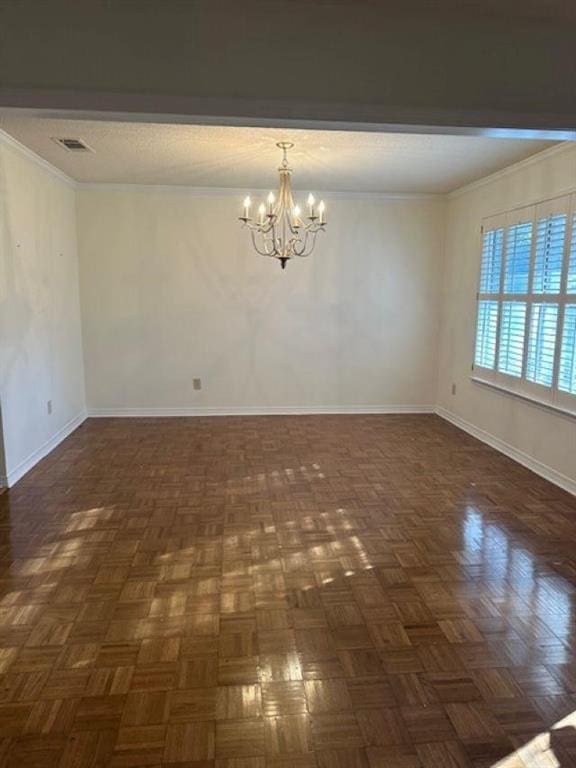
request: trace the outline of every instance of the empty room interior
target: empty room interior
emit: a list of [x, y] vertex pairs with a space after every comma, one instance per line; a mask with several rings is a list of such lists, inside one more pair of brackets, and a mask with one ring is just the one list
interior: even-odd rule
[[408, 3], [400, 9], [367, 0], [101, 3], [32, 2], [0, 2], [0, 767], [36, 768], [569, 768], [576, 765], [576, 126], [574, 9], [560, 2]]

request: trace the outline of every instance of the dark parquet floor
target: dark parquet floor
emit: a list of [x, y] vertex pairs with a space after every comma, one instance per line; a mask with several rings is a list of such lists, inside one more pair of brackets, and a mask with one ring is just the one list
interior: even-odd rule
[[322, 416], [189, 419], [90, 420], [0, 499], [0, 765], [29, 768], [144, 768], [551, 768], [576, 766], [576, 499], [434, 416]]

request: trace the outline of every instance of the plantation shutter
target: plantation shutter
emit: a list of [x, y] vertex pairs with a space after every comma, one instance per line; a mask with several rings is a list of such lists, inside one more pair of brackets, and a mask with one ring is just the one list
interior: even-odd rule
[[565, 212], [544, 216], [537, 221], [536, 238], [532, 292], [542, 294], [556, 294], [560, 292], [567, 219]]
[[490, 369], [494, 368], [495, 358], [498, 316], [498, 301], [479, 300], [476, 336], [475, 364], [482, 367]]
[[567, 304], [565, 307], [563, 332], [562, 338], [560, 360], [558, 387], [560, 391], [576, 395], [576, 304]]
[[495, 217], [484, 221], [482, 228], [482, 245], [477, 314], [475, 352], [474, 361], [475, 365], [490, 370], [495, 369], [499, 312], [499, 292], [501, 287], [504, 239], [504, 217]]
[[526, 302], [502, 302], [502, 317], [500, 327], [498, 370], [511, 376], [518, 377], [522, 376], [524, 343], [526, 316]]
[[494, 229], [485, 228], [483, 232], [483, 242], [481, 262], [480, 293], [499, 293], [500, 289], [504, 231], [503, 227], [499, 227]]
[[558, 314], [558, 304], [550, 303], [533, 303], [531, 310], [527, 357], [526, 376], [528, 380], [546, 387], [551, 387], [553, 380]]
[[503, 292], [507, 294], [522, 294], [527, 293], [528, 289], [532, 240], [533, 224], [531, 220], [512, 224], [508, 229], [506, 241], [506, 253], [504, 275], [504, 285]]
[[572, 219], [572, 235], [571, 240], [567, 276], [567, 285], [566, 292], [569, 294], [576, 294], [576, 212]]

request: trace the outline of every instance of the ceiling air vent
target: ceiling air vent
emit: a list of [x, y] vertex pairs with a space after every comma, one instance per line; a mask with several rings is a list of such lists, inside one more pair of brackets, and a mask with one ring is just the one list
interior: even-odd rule
[[53, 140], [58, 144], [63, 147], [67, 150], [73, 152], [92, 152], [93, 150], [85, 143], [81, 140], [77, 138], [69, 138], [53, 137]]

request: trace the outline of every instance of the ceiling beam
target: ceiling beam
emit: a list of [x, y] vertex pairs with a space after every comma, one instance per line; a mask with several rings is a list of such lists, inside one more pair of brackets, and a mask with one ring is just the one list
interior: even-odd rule
[[0, 107], [76, 117], [203, 123], [308, 127], [525, 136], [559, 139], [576, 138], [576, 90], [573, 85], [576, 68], [576, 4], [563, 1], [497, 0], [404, 0], [395, 4], [370, 0], [147, 0], [113, 3], [90, 0], [4, 0], [0, 5]]

